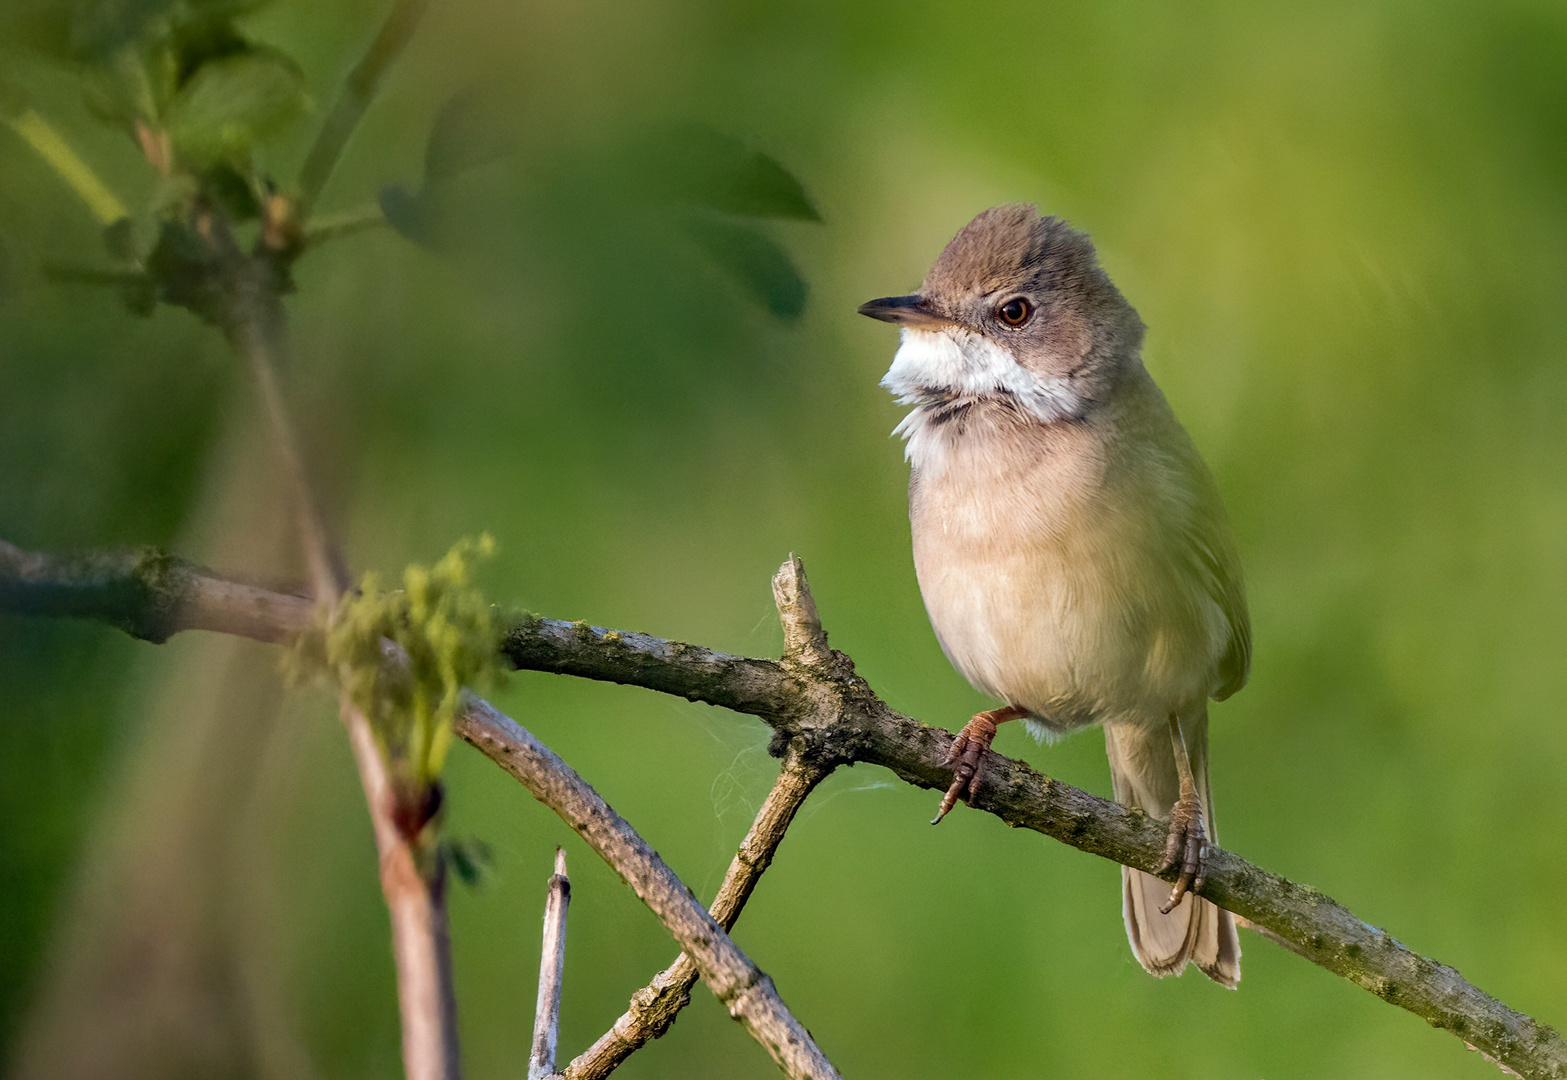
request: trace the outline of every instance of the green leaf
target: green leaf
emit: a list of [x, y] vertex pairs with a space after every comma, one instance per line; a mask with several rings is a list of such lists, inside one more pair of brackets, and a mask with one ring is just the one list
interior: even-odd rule
[[378, 196], [378, 204], [388, 224], [403, 237], [419, 245], [434, 250], [440, 245], [440, 217], [438, 205], [428, 192], [414, 193], [399, 185], [384, 186]]
[[205, 15], [182, 20], [174, 26], [164, 47], [171, 63], [174, 86], [181, 87], [204, 65], [213, 61], [251, 51], [253, 47], [237, 31], [228, 17]]
[[102, 121], [128, 127], [139, 119], [155, 119], [158, 109], [158, 101], [153, 89], [153, 70], [158, 67], [155, 59], [144, 60], [135, 49], [125, 48], [87, 68], [82, 74], [85, 101], [90, 111]]
[[57, 59], [98, 63], [124, 48], [155, 46], [163, 39], [189, 25], [225, 22], [261, 7], [270, 0], [9, 0], [0, 7], [0, 36]]
[[678, 201], [742, 216], [820, 221], [820, 217], [800, 182], [771, 156], [749, 150], [739, 141], [706, 127], [691, 125], [667, 131], [653, 153], [671, 197]]
[[237, 221], [253, 220], [259, 216], [261, 205], [260, 197], [248, 178], [228, 163], [220, 163], [208, 169], [201, 178], [201, 190], [216, 201]]
[[479, 888], [493, 863], [493, 854], [488, 844], [476, 837], [464, 839], [449, 839], [444, 843], [452, 869], [459, 880], [470, 888]]
[[74, 15], [71, 21], [70, 48], [77, 57], [89, 60], [101, 60], [140, 40], [151, 23], [175, 7], [176, 0], [80, 0], [74, 6]]
[[203, 167], [223, 160], [238, 161], [245, 159], [255, 142], [276, 131], [300, 115], [308, 106], [302, 73], [290, 58], [273, 49], [257, 48], [202, 63], [177, 94], [167, 112], [166, 123], [179, 157], [192, 164]]
[[482, 92], [471, 90], [454, 97], [440, 110], [433, 125], [426, 148], [425, 163], [425, 184], [441, 182], [459, 174], [485, 165], [507, 154], [512, 146], [506, 115]]
[[769, 237], [749, 223], [714, 214], [694, 214], [687, 220], [687, 231], [715, 262], [731, 276], [755, 300], [776, 316], [786, 319], [796, 319], [803, 311], [808, 291], [807, 284], [785, 252]]

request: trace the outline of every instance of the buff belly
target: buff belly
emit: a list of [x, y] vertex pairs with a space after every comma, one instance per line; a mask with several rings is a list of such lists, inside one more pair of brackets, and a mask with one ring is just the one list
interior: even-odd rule
[[[1161, 523], [1146, 516], [1113, 518], [1096, 508], [1105, 504], [1082, 478], [1037, 476], [1022, 484], [1014, 471], [968, 468], [961, 450], [944, 461], [940, 473], [917, 473], [910, 498], [915, 564], [921, 590], [934, 630], [952, 664], [981, 692], [1029, 710], [1046, 729], [1060, 732], [1100, 721], [1163, 724], [1171, 711], [1204, 702], [1227, 632], [1223, 614], [1159, 541]], [[1037, 493], [1026, 506], [1018, 497], [1020, 490]], [[1036, 471], [1051, 467], [1045, 458], [1034, 463]]]

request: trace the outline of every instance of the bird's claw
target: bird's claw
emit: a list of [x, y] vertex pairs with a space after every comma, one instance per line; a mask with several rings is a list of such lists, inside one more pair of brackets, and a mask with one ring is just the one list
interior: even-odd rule
[[1200, 891], [1204, 882], [1207, 841], [1201, 806], [1195, 794], [1183, 794], [1171, 811], [1168, 838], [1161, 864], [1157, 871], [1160, 875], [1179, 866], [1180, 872], [1168, 900], [1159, 910], [1166, 915], [1175, 908], [1186, 894]]
[[938, 824], [960, 799], [968, 803], [979, 789], [988, 761], [989, 749], [997, 730], [996, 724], [987, 714], [981, 713], [970, 720], [956, 737], [942, 763], [944, 767], [954, 767], [954, 778], [943, 798], [937, 814], [930, 824]]

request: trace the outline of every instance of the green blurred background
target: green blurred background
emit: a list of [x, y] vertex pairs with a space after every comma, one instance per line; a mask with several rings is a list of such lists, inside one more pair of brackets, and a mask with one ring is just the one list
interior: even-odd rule
[[[1319, 889], [1545, 1023], [1567, 1021], [1567, 136], [1567, 10], [1559, 3], [806, 3], [453, 1], [435, 4], [325, 194], [323, 210], [357, 206], [389, 182], [415, 185], [431, 120], [451, 95], [482, 87], [508, 151], [447, 193], [445, 242], [432, 252], [383, 229], [324, 248], [300, 264], [289, 389], [357, 567], [393, 572], [484, 529], [502, 542], [484, 586], [500, 602], [760, 655], [780, 649], [767, 578], [791, 549], [804, 557], [832, 640], [895, 707], [953, 729], [984, 703], [942, 659], [921, 609], [909, 555], [897, 406], [876, 385], [896, 345], [889, 329], [853, 314], [861, 300], [911, 289], [949, 236], [980, 208], [1030, 200], [1092, 232], [1106, 267], [1149, 324], [1146, 359], [1215, 471], [1239, 533], [1257, 634], [1252, 685], [1214, 712], [1214, 784], [1224, 845]], [[393, 977], [368, 825], [333, 705], [320, 691], [283, 691], [267, 648], [187, 636], [156, 648], [99, 627], [0, 618], [0, 1054], [17, 1077], [394, 1077], [399, 1074]], [[735, 933], [848, 1077], [1411, 1077], [1496, 1075], [1455, 1039], [1251, 935], [1241, 990], [1146, 977], [1125, 946], [1115, 866], [973, 812], [927, 827], [935, 798], [862, 766], [833, 776], [802, 814]], [[39, 549], [155, 543], [222, 567], [285, 575], [298, 569], [244, 369], [185, 311], [130, 316], [108, 291], [45, 282], [42, 265], [102, 260], [97, 227], [24, 144], [0, 128], [0, 537]], [[492, 846], [493, 873], [451, 900], [466, 1071], [477, 1079], [524, 1076], [545, 881], [555, 844], [565, 843], [574, 879], [561, 1053], [580, 1053], [675, 950], [653, 916], [547, 811], [477, 753], [458, 747], [449, 765], [449, 828]], [[760, 722], [640, 691], [527, 673], [510, 677], [495, 699], [595, 784], [706, 898], [775, 774]], [[825, 222], [767, 224], [811, 286], [802, 318], [772, 316], [647, 199], [649, 148], [668, 125], [696, 121], [776, 157], [804, 183]], [[275, 175], [293, 177], [314, 126], [384, 11], [380, 3], [277, 0], [244, 24], [301, 61], [317, 108], [265, 150]], [[626, 1064], [625, 1077], [776, 1075], [767, 1058], [701, 989], [670, 1035]], [[128, 199], [151, 183], [132, 145], [90, 119], [71, 73], [8, 51], [0, 63]], [[1097, 733], [1046, 749], [1007, 729], [997, 749], [1102, 794], [1109, 786]]]

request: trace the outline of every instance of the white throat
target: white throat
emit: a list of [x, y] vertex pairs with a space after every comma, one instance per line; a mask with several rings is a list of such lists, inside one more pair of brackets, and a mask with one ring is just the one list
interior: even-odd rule
[[1017, 362], [1009, 351], [980, 334], [954, 327], [933, 331], [901, 328], [901, 345], [880, 384], [894, 394], [899, 402], [916, 406], [893, 431], [907, 440], [905, 458], [915, 461], [939, 453], [930, 427], [934, 411], [962, 398], [1007, 397], [1024, 413], [1044, 424], [1080, 417], [1084, 403], [1065, 378], [1040, 377]]

